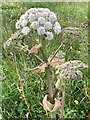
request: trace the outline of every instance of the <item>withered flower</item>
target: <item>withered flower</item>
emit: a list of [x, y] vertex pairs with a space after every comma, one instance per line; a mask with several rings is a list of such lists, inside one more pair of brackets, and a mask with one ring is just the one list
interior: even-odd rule
[[41, 43], [39, 44], [37, 44], [29, 50], [29, 53], [32, 54], [37, 54], [39, 49], [42, 45]]
[[60, 89], [60, 85], [62, 80], [69, 80], [69, 79], [73, 80], [82, 79], [83, 76], [81, 71], [77, 69], [84, 67], [82, 68], [87, 68], [88, 66], [84, 63], [78, 60], [72, 60], [74, 61], [70, 61], [63, 64], [59, 66], [58, 64], [56, 72], [57, 80], [56, 85], [55, 83], [56, 88]]

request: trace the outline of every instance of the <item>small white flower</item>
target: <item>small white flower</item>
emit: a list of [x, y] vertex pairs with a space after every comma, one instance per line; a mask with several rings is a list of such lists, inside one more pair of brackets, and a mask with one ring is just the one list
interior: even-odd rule
[[40, 12], [36, 12], [35, 15], [36, 15], [36, 19], [39, 19], [37, 18], [42, 17], [42, 13]]
[[56, 25], [54, 28], [54, 32], [58, 35], [61, 31], [61, 26], [59, 25], [60, 26]]
[[42, 17], [43, 17], [47, 18], [49, 14], [49, 13], [44, 11], [43, 13], [42, 11]]
[[22, 27], [25, 27], [27, 25], [28, 21], [24, 19], [21, 23]]
[[46, 32], [45, 34], [47, 35], [46, 39], [48, 40], [52, 40], [53, 38], [53, 33], [51, 32]]
[[24, 18], [28, 20], [28, 16], [29, 16], [26, 12], [24, 15]]
[[39, 16], [38, 21], [40, 24], [44, 24], [45, 22], [45, 18], [41, 17], [40, 18]]
[[55, 22], [54, 26], [60, 26], [59, 22]]
[[21, 21], [19, 21], [21, 20], [17, 21], [15, 27], [17, 28], [15, 29], [20, 29]]
[[45, 28], [43, 27], [39, 27], [37, 30], [38, 34], [40, 35], [44, 35], [45, 33]]
[[36, 29], [39, 27], [39, 23], [37, 21], [33, 21], [35, 22], [32, 22], [30, 26], [31, 28]]
[[21, 23], [25, 18], [25, 15], [23, 13], [20, 18]]
[[43, 8], [37, 8], [38, 10], [38, 12], [41, 12], [45, 9]]
[[50, 22], [45, 22], [44, 27], [46, 28], [44, 29], [50, 30], [48, 29], [52, 29], [52, 23]]
[[22, 31], [20, 32], [23, 33], [24, 35], [28, 35], [28, 34], [30, 31], [29, 27], [23, 27]]
[[50, 10], [50, 15], [55, 15], [55, 13], [51, 11]]
[[27, 13], [28, 14], [29, 14], [37, 12], [37, 8], [31, 8], [25, 12]]
[[51, 22], [55, 22], [57, 19], [56, 15], [55, 14], [51, 14], [49, 15], [49, 19]]
[[31, 10], [32, 9], [29, 9], [25, 12], [28, 14], [30, 14]]
[[46, 12], [50, 14], [50, 10], [48, 8], [44, 8], [44, 10], [42, 11]]
[[28, 20], [29, 18], [29, 22], [31, 22], [35, 21], [36, 17], [35, 19], [35, 14], [31, 14], [33, 13], [30, 14]]

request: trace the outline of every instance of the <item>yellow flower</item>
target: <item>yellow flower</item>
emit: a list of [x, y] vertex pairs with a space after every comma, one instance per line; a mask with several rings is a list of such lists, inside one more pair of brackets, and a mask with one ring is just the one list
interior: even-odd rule
[[73, 47], [71, 45], [70, 47], [71, 51]]
[[81, 53], [79, 50], [78, 53]]
[[76, 100], [74, 100], [75, 104], [78, 104], [78, 101]]

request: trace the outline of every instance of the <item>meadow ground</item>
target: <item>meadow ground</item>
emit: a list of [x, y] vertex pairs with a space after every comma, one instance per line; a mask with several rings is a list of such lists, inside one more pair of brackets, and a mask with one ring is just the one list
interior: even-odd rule
[[[31, 118], [36, 118], [38, 119], [47, 118], [46, 112], [45, 111], [41, 105], [42, 99], [47, 92], [48, 92], [45, 80], [45, 73], [36, 74], [32, 72], [28, 71], [26, 71], [26, 66], [28, 66], [28, 70], [29, 69], [36, 66], [35, 60], [31, 55], [27, 54], [21, 55], [23, 54], [18, 53], [12, 49], [13, 50], [8, 53], [6, 51], [2, 50], [3, 54], [3, 59], [2, 57], [1, 63], [3, 67], [3, 78], [1, 82], [2, 86], [2, 97], [1, 95], [2, 103], [2, 109], [0, 108], [1, 114], [2, 112], [3, 117], [7, 119], [7, 117], [12, 118], [24, 118], [28, 111], [27, 107], [25, 103], [28, 102], [30, 103], [30, 108]], [[66, 27], [76, 27], [80, 28], [81, 32], [80, 36], [76, 35], [74, 37], [66, 35], [62, 40], [66, 40], [69, 44], [65, 47], [60, 49], [67, 53], [66, 54], [65, 59], [66, 57], [66, 61], [73, 60], [80, 60], [85, 63], [87, 64], [88, 62], [88, 52], [87, 48], [88, 40], [88, 31], [86, 26], [88, 23], [88, 3], [53, 3], [34, 3], [30, 3], [24, 2], [26, 3], [22, 3], [18, 2], [20, 3], [2, 3], [2, 28], [1, 26], [2, 32], [2, 44], [7, 40], [8, 40], [12, 33], [16, 32], [15, 25], [16, 22], [23, 13], [30, 8], [35, 7], [45, 7], [56, 13], [59, 22], [63, 30]], [[88, 83], [88, 76], [87, 69], [81, 69], [83, 76], [82, 80], [72, 81], [66, 81], [66, 92], [64, 117], [67, 118], [84, 118], [88, 116], [88, 112], [90, 112], [90, 103], [89, 99], [86, 94], [85, 90]], [[61, 42], [61, 36], [58, 36], [48, 43], [43, 42], [45, 43], [43, 44], [49, 46], [47, 51], [46, 52], [47, 56], [48, 55], [54, 52], [58, 47], [58, 46]], [[19, 89], [20, 87], [20, 82], [17, 75], [15, 67], [15, 63], [16, 61], [20, 74], [20, 78], [25, 80], [24, 81], [24, 90], [25, 98], [21, 100], [19, 99], [20, 95]], [[30, 45], [31, 47], [35, 38], [34, 33], [32, 33], [32, 34], [28, 39], [24, 38], [24, 42]], [[14, 62], [10, 54], [11, 52], [14, 53], [14, 57], [15, 61]], [[75, 103], [74, 100], [78, 100], [78, 104]], [[29, 59], [29, 61], [26, 60], [27, 56]], [[73, 44], [70, 44], [73, 39]], [[41, 90], [42, 85], [43, 86], [43, 90]], [[58, 114], [57, 117], [58, 119]]]

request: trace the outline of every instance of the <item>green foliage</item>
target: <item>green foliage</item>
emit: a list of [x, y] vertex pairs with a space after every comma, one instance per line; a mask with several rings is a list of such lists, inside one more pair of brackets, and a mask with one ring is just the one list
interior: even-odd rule
[[[21, 118], [25, 117], [28, 112], [27, 105], [26, 107], [25, 100], [26, 99], [30, 104], [30, 110], [31, 114], [30, 117], [33, 118], [41, 119], [42, 118], [46, 118], [47, 116], [42, 106], [41, 105], [42, 100], [44, 96], [48, 92], [46, 84], [46, 80], [45, 73], [37, 74], [30, 72], [30, 69], [38, 65], [40, 63], [37, 63], [36, 59], [26, 53], [24, 55], [16, 51], [12, 51], [13, 54], [14, 52], [14, 57], [4, 51], [3, 52], [3, 57], [2, 61], [3, 69], [3, 78], [5, 77], [7, 78], [2, 80], [2, 112], [3, 116], [7, 119], [7, 117], [14, 118], [19, 117], [17, 118]], [[61, 35], [57, 37], [52, 41], [44, 41], [43, 44], [44, 44], [48, 47], [48, 51], [45, 50], [47, 55], [47, 56], [55, 51], [61, 43], [64, 39], [66, 39], [68, 43], [66, 46], [61, 48], [63, 51], [67, 53], [66, 56], [66, 61], [76, 59], [80, 60], [86, 63], [87, 63], [87, 44], [88, 34], [87, 29], [80, 28], [81, 24], [87, 23], [88, 19], [87, 16], [88, 8], [88, 4], [86, 3], [52, 3], [26, 3], [22, 2], [22, 3], [17, 2], [19, 3], [2, 3], [2, 15], [3, 19], [2, 30], [3, 39], [2, 43], [3, 43], [10, 37], [12, 33], [16, 32], [15, 25], [16, 22], [23, 13], [30, 8], [35, 7], [46, 7], [48, 8], [57, 14], [58, 19], [62, 27], [62, 29], [66, 27], [77, 27], [81, 29], [82, 33], [81, 32], [81, 36], [75, 36], [72, 41], [72, 36], [65, 36], [65, 38], [62, 37], [62, 41], [61, 40]], [[87, 71], [86, 69], [82, 70], [82, 71], [84, 75], [83, 79], [80, 81], [81, 80], [75, 81], [66, 81], [66, 95], [65, 108], [65, 112], [64, 114], [65, 118], [83, 118], [87, 117], [88, 111], [90, 111], [90, 103], [88, 98], [85, 94], [85, 88], [88, 82]], [[25, 95], [25, 99], [23, 98], [22, 100], [19, 99], [20, 95], [19, 88], [20, 90], [20, 81], [16, 72], [15, 66], [15, 62], [13, 59], [13, 57], [16, 59], [17, 64], [18, 68], [20, 71], [20, 75], [21, 79], [24, 79], [24, 91]], [[36, 37], [34, 33], [32, 33], [32, 34], [28, 39], [24, 38], [25, 43], [29, 45], [30, 49], [33, 46], [35, 37]], [[79, 103], [77, 104], [74, 103], [74, 100], [78, 100]], [[26, 60], [27, 56], [29, 59], [29, 61]], [[28, 68], [28, 71], [25, 70]]]

